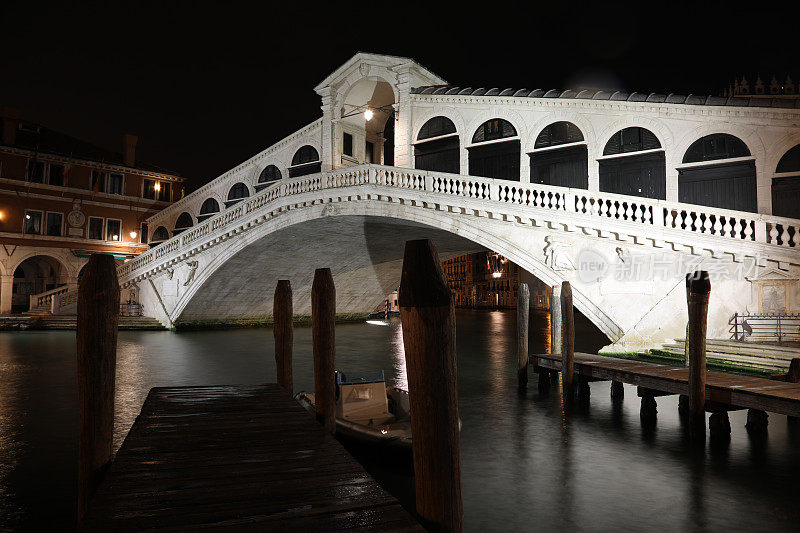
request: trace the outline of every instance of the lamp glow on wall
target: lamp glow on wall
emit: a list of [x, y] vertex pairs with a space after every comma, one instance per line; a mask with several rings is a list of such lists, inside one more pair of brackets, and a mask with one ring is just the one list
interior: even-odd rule
[[137, 236], [138, 235], [136, 231], [135, 230], [131, 230], [129, 234], [132, 239], [135, 239]]
[[366, 109], [364, 112], [364, 117], [366, 121], [370, 121], [373, 117], [374, 114], [372, 110], [370, 109]]

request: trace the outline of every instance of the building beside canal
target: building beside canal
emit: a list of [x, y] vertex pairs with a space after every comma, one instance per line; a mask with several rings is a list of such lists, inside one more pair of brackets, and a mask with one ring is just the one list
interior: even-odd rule
[[121, 261], [134, 257], [159, 241], [160, 236], [148, 231], [147, 220], [183, 196], [184, 178], [138, 161], [136, 157], [137, 136], [125, 135], [121, 141], [121, 154], [106, 150], [23, 119], [17, 109], [2, 108], [2, 141], [0, 145], [0, 268], [0, 314], [28, 311], [32, 301], [44, 312], [52, 311], [53, 293], [75, 292], [82, 268], [92, 253], [112, 253]]
[[515, 309], [517, 305], [517, 293], [520, 282], [528, 283], [530, 291], [530, 304], [533, 309], [549, 309], [550, 288], [540, 280], [532, 276], [527, 276], [518, 266], [499, 254], [489, 251], [484, 251], [452, 258], [443, 262], [443, 269], [447, 277], [449, 286], [453, 293], [455, 307], [479, 309]]

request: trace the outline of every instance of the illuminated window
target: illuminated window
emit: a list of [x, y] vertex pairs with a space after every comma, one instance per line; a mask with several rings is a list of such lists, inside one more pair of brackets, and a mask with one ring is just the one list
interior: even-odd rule
[[27, 210], [25, 211], [24, 228], [24, 234], [33, 234], [37, 235], [42, 233], [42, 218], [43, 214], [41, 211]]
[[112, 241], [122, 241], [121, 232], [121, 220], [113, 219], [107, 219], [106, 224], [106, 236], [107, 240]]

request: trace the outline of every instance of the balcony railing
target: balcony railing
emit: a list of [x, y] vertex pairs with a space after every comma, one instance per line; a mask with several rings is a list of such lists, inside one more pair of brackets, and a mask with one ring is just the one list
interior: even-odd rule
[[780, 342], [789, 341], [800, 341], [800, 314], [741, 314], [735, 313], [729, 322], [730, 327], [731, 339], [743, 341], [753, 340], [768, 340]]

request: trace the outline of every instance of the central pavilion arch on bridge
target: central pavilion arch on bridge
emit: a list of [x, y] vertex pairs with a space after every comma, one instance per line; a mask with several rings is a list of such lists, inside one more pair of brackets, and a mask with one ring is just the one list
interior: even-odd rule
[[414, 145], [414, 161], [416, 169], [460, 174], [460, 162], [459, 139], [455, 125], [448, 117], [438, 116], [430, 119], [422, 126], [417, 137], [417, 141]]
[[353, 83], [346, 90], [338, 109], [339, 119], [336, 125], [337, 139], [335, 152], [337, 160], [336, 165], [347, 166], [364, 163], [376, 163], [390, 166], [394, 164], [394, 136], [396, 116], [395, 110], [396, 98], [395, 91], [391, 83], [379, 75], [371, 75], [366, 68], [366, 76]]
[[718, 133], [705, 136], [697, 140], [689, 147], [684, 155], [682, 164], [679, 168], [679, 202], [742, 211], [757, 212], [757, 197], [755, 161], [746, 145], [741, 139], [729, 134]]
[[535, 183], [583, 189], [588, 189], [588, 149], [582, 133], [578, 127], [571, 122], [559, 121], [546, 126], [536, 138], [533, 151], [529, 153], [531, 182]]
[[795, 146], [784, 154], [777, 165], [776, 172], [771, 184], [772, 200], [772, 213], [776, 216], [800, 219], [800, 144]]
[[473, 176], [477, 176], [515, 181], [520, 181], [520, 162], [521, 144], [516, 128], [507, 120], [499, 118], [494, 118], [483, 123], [474, 133], [471, 146], [467, 147], [469, 154], [469, 168], [468, 173]]
[[607, 143], [599, 161], [599, 189], [604, 192], [666, 200], [666, 162], [665, 153], [658, 138], [649, 130], [639, 127], [629, 127], [616, 132]]

